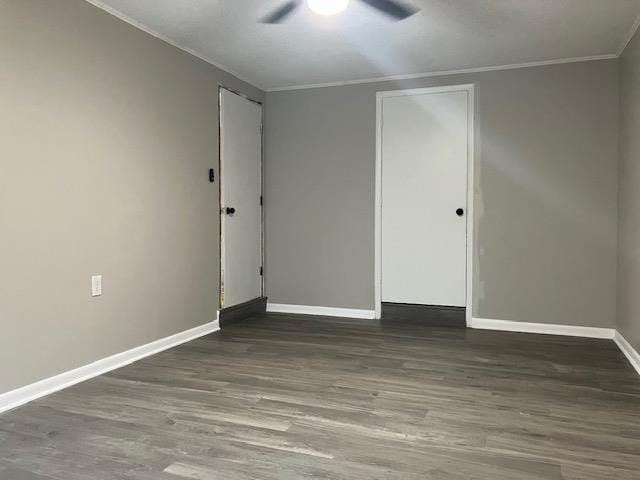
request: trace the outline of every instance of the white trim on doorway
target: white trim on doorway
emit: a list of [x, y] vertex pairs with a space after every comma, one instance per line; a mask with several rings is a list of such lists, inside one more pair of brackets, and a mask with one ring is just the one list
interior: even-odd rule
[[464, 91], [468, 91], [468, 151], [467, 160], [468, 164], [467, 173], [467, 238], [466, 267], [466, 325], [471, 327], [473, 303], [473, 269], [474, 235], [474, 211], [473, 207], [474, 193], [475, 137], [475, 115], [474, 84], [469, 84], [376, 92], [376, 147], [375, 170], [375, 203], [374, 270], [375, 319], [381, 318], [382, 308], [382, 192], [382, 102], [385, 97]]

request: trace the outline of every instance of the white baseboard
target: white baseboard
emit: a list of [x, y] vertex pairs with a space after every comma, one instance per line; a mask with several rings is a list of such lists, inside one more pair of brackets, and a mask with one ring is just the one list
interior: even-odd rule
[[626, 340], [617, 330], [615, 333], [614, 340], [617, 345], [627, 358], [636, 371], [640, 374], [640, 355]]
[[219, 311], [218, 317], [215, 321], [178, 333], [103, 359], [14, 390], [0, 394], [0, 413], [10, 410], [47, 395], [100, 375], [124, 366], [146, 357], [219, 330]]
[[[10, 410], [47, 395], [124, 366], [146, 357], [219, 330], [219, 313], [218, 318], [214, 321], [114, 355], [83, 366], [0, 395], [0, 413]], [[640, 375], [640, 354], [614, 329], [518, 322], [478, 318], [472, 318], [471, 328], [517, 332], [560, 335], [596, 338], [613, 339]], [[267, 304], [267, 311], [271, 312], [318, 315], [365, 319], [373, 319], [375, 315], [373, 310], [366, 310], [280, 304]]]
[[352, 309], [328, 307], [283, 304], [267, 303], [267, 312], [299, 314], [325, 316], [352, 318], [365, 319], [375, 319], [375, 310], [370, 310]]
[[472, 318], [470, 327], [476, 329], [494, 330], [515, 332], [558, 335], [593, 338], [614, 339], [615, 329], [551, 324], [531, 323], [490, 319], [480, 318]]

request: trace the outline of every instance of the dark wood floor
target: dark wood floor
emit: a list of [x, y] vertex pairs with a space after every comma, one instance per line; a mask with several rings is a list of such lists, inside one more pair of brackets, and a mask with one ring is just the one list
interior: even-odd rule
[[611, 341], [393, 324], [271, 314], [247, 321], [76, 386], [0, 416], [0, 476], [1, 480], [50, 479], [201, 480], [274, 479], [426, 480], [640, 479], [640, 379]]

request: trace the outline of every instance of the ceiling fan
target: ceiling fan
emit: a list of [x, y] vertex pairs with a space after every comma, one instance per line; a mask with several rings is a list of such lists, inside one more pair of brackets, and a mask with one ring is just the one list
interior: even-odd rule
[[[411, 16], [418, 12], [418, 9], [405, 5], [394, 0], [360, 0], [375, 9], [387, 15], [396, 21], [402, 20]], [[349, 0], [306, 0], [310, 9], [316, 13], [323, 15], [331, 15], [339, 13], [345, 10], [348, 6]], [[288, 16], [298, 9], [304, 0], [289, 0], [270, 14], [263, 18], [260, 22], [268, 24], [275, 24], [283, 22]]]

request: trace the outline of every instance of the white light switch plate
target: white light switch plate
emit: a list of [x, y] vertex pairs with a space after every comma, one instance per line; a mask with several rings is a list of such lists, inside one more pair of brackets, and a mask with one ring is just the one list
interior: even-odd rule
[[102, 295], [102, 275], [95, 275], [91, 277], [92, 295], [93, 297]]

